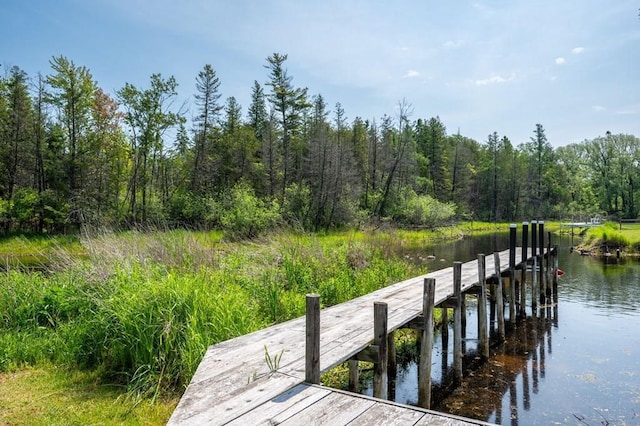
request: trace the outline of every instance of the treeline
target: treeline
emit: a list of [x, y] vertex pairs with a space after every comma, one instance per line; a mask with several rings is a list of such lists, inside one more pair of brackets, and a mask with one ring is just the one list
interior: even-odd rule
[[286, 68], [287, 55], [275, 53], [266, 59], [264, 83], [254, 82], [250, 103], [245, 112], [234, 96], [222, 100], [221, 83], [212, 65], [205, 65], [195, 78], [192, 108], [176, 107], [177, 80], [153, 73], [146, 88], [128, 84], [111, 95], [100, 89], [88, 69], [63, 56], [51, 58], [51, 73], [31, 77], [15, 65], [0, 78], [0, 226], [2, 232], [58, 232], [76, 229], [84, 224], [113, 227], [155, 225], [221, 228], [240, 236], [250, 236], [277, 225], [284, 224], [314, 230], [361, 224], [370, 220], [391, 220], [405, 225], [432, 226], [454, 219], [511, 220], [534, 217], [557, 218], [598, 214], [635, 218], [638, 214], [640, 140], [633, 135], [610, 135], [554, 149], [547, 140], [543, 126], [537, 123], [529, 141], [517, 146], [496, 131], [480, 142], [448, 130], [439, 118], [413, 118], [411, 105], [402, 99], [394, 115], [368, 120], [357, 116], [351, 120], [340, 104], [328, 106], [321, 94], [310, 95], [307, 88], [296, 86]]

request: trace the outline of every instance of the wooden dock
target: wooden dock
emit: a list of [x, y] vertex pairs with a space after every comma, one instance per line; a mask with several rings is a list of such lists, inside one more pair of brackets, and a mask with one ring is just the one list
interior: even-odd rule
[[[196, 424], [306, 424], [371, 424], [370, 419], [375, 418], [375, 424], [484, 424], [478, 421], [458, 418], [416, 407], [411, 407], [309, 384], [308, 349], [309, 329], [309, 316], [299, 318], [211, 346], [207, 351], [177, 407], [169, 421], [169, 425]], [[317, 375], [349, 360], [368, 358], [360, 356], [371, 352], [375, 333], [381, 333], [374, 326], [374, 306], [386, 305], [385, 336], [419, 319], [423, 312], [426, 279], [435, 279], [435, 286], [432, 307], [449, 303], [455, 292], [454, 269], [459, 281], [458, 292], [479, 294], [478, 288], [484, 289], [484, 278], [479, 280], [479, 274], [487, 271], [514, 272], [514, 259], [529, 259], [526, 249], [513, 248], [487, 257], [482, 269], [477, 261], [457, 262], [454, 266], [400, 282], [361, 297], [322, 310], [316, 345], [317, 357]], [[373, 352], [383, 345], [379, 341]], [[518, 302], [518, 298], [512, 297], [513, 304]]]

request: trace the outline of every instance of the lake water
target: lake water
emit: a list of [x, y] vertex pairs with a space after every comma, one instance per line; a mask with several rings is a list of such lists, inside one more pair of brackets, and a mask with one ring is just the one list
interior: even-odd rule
[[[635, 260], [610, 258], [606, 261], [569, 252], [570, 239], [554, 238], [554, 243], [559, 245], [559, 266], [566, 273], [559, 279], [558, 303], [540, 308], [534, 318], [529, 303], [527, 309], [528, 318], [509, 334], [506, 343], [492, 347], [490, 361], [467, 371], [462, 385], [451, 392], [437, 392], [444, 385], [452, 363], [453, 343], [450, 336], [448, 350], [443, 350], [439, 336], [435, 339], [433, 375], [436, 404], [432, 409], [499, 424], [518, 425], [581, 424], [640, 425], [640, 263]], [[428, 266], [430, 270], [448, 266], [455, 260], [468, 261], [476, 257], [476, 253], [490, 253], [508, 248], [508, 235], [489, 238], [469, 239], [453, 244], [446, 244], [408, 255], [416, 258], [433, 253], [438, 259]], [[416, 404], [418, 384], [415, 362], [399, 366], [396, 382], [392, 387], [393, 399], [400, 403]], [[467, 339], [477, 337], [475, 297], [467, 297]], [[475, 341], [466, 342], [468, 351], [475, 349]], [[370, 388], [363, 393], [372, 394]]]

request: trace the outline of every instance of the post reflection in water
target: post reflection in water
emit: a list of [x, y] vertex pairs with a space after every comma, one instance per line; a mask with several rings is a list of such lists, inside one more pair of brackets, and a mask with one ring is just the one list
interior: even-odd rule
[[[467, 371], [462, 385], [449, 392], [444, 392], [447, 386], [441, 385], [440, 392], [448, 394], [432, 405], [433, 409], [472, 418], [483, 419], [500, 424], [509, 423], [517, 426], [520, 417], [519, 408], [519, 400], [524, 410], [531, 411], [531, 395], [539, 392], [540, 381], [546, 377], [545, 358], [551, 355], [553, 347], [552, 327], [558, 328], [557, 316], [558, 312], [557, 306], [541, 306], [536, 314], [521, 322], [507, 334], [507, 339], [502, 345], [493, 348], [490, 358], [487, 362]], [[503, 418], [505, 411], [509, 417]], [[522, 388], [519, 396], [518, 387]], [[502, 406], [508, 404], [507, 408]]]
[[[640, 333], [640, 259], [602, 259], [570, 253], [568, 240], [554, 239], [560, 246], [559, 262], [565, 272], [558, 286], [553, 286], [552, 297], [538, 303], [538, 297], [532, 298], [532, 277], [529, 269], [526, 281], [526, 319], [517, 322], [514, 331], [507, 333], [507, 340], [503, 345], [494, 344], [488, 361], [483, 364], [474, 363], [476, 312], [475, 297], [470, 296], [467, 309], [467, 350], [464, 379], [458, 389], [446, 388], [452, 362], [452, 340], [447, 337], [447, 326], [434, 342], [434, 362], [441, 367], [432, 369], [432, 409], [499, 424], [575, 424], [576, 420], [584, 424], [640, 424]], [[505, 246], [506, 240], [497, 247], [493, 241], [464, 239], [453, 247], [440, 246], [428, 250], [438, 257], [464, 259], [475, 258], [474, 253], [490, 253]], [[404, 365], [400, 365], [396, 390], [396, 402], [417, 405], [417, 368], [413, 360]], [[493, 341], [498, 332], [495, 304], [489, 303], [488, 328]], [[497, 294], [490, 285], [489, 298], [495, 303]], [[531, 310], [534, 300], [537, 308]]]

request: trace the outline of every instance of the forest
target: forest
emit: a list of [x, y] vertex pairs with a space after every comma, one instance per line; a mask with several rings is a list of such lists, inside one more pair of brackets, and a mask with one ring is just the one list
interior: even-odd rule
[[49, 233], [70, 232], [86, 225], [116, 229], [143, 226], [183, 227], [193, 229], [220, 229], [237, 237], [251, 237], [279, 225], [314, 231], [360, 225], [372, 221], [388, 221], [400, 226], [427, 227], [458, 220], [513, 221], [528, 218], [565, 219], [597, 215], [621, 218], [637, 218], [640, 193], [640, 138], [612, 131], [577, 144], [553, 147], [546, 137], [543, 125], [533, 123], [530, 140], [515, 146], [508, 136], [493, 132], [482, 142], [452, 131], [437, 117], [414, 118], [412, 104], [403, 98], [391, 115], [374, 118], [350, 117], [339, 103], [329, 107], [321, 94], [311, 95], [307, 87], [297, 87], [287, 69], [287, 54], [274, 53], [266, 59], [262, 76], [252, 86], [250, 103], [245, 111], [234, 96], [223, 98], [220, 81], [213, 66], [205, 65], [195, 78], [190, 107], [176, 105], [178, 81], [154, 73], [145, 88], [127, 84], [111, 95], [100, 88], [87, 67], [78, 65], [65, 56], [51, 57], [49, 74], [30, 76], [16, 65], [4, 70], [0, 83], [0, 233], [22, 232]]

